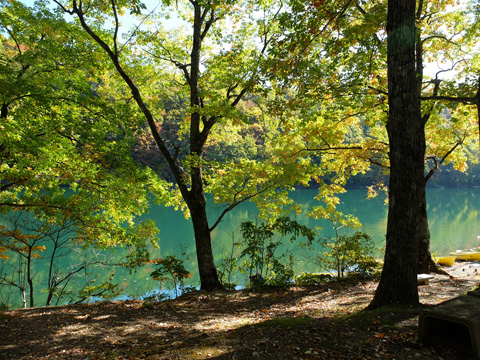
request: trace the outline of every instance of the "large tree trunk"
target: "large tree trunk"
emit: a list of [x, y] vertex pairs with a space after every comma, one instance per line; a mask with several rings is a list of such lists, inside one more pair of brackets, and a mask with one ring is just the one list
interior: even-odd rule
[[388, 2], [387, 34], [388, 38], [388, 74], [389, 116], [387, 126], [390, 148], [390, 165], [389, 207], [387, 227], [385, 260], [380, 282], [370, 308], [399, 304], [410, 305], [418, 304], [417, 272], [418, 262], [418, 244], [422, 203], [422, 191], [425, 192], [424, 181], [425, 134], [421, 117], [420, 100], [416, 90], [415, 53], [415, 20], [416, 0], [398, 0]]
[[[204, 194], [202, 172], [202, 167], [199, 165], [191, 167], [191, 175], [192, 187], [187, 197], [185, 197], [191, 214], [194, 231], [198, 267], [202, 290], [211, 291], [224, 288], [219, 281], [213, 255], [211, 240], [211, 233], [208, 222], [206, 206], [206, 200]], [[201, 148], [196, 141], [191, 140], [192, 147], [200, 152]], [[192, 114], [192, 117], [197, 116], [199, 114]]]
[[422, 273], [427, 274], [432, 272], [438, 274], [449, 275], [443, 269], [438, 268], [437, 264], [433, 261], [432, 256], [430, 250], [430, 234], [428, 222], [427, 208], [426, 195], [424, 190], [423, 192], [422, 200], [421, 213], [419, 219], [418, 218], [419, 224], [418, 236], [419, 240], [419, 247], [418, 268], [417, 272], [420, 274]]
[[[194, 229], [196, 248], [198, 267], [202, 290], [212, 291], [223, 287], [219, 281], [217, 271], [214, 262], [211, 241], [211, 231], [209, 227], [206, 209], [206, 200], [204, 194], [202, 167], [202, 156], [204, 147], [209, 134], [209, 130], [215, 121], [206, 117], [202, 117], [198, 111], [191, 112], [190, 129], [190, 154], [193, 160], [198, 156], [198, 161], [194, 161], [190, 168], [191, 187], [189, 194], [186, 198], [188, 206], [190, 210]], [[187, 79], [190, 89], [190, 102], [192, 109], [199, 109], [203, 107], [200, 95], [200, 85], [199, 87], [201, 60], [202, 42], [205, 35], [208, 30], [213, 23], [215, 18], [213, 10], [202, 9], [200, 2], [194, 1], [192, 4], [194, 8], [193, 41], [192, 50], [190, 56], [190, 75]], [[207, 13], [210, 14], [207, 21]]]
[[197, 261], [202, 290], [211, 291], [223, 288], [219, 280], [213, 256], [211, 241], [211, 234], [208, 223], [205, 198], [203, 194], [197, 193], [194, 200], [193, 198], [189, 207], [191, 213], [194, 230], [196, 247]]
[[419, 241], [419, 254], [418, 269], [418, 273], [428, 273], [433, 270], [432, 265], [435, 267], [435, 263], [433, 261], [431, 257], [430, 248], [430, 234], [428, 222], [428, 217], [426, 207], [426, 197], [422, 204], [421, 215], [418, 220], [419, 222], [419, 229], [418, 233]]
[[[441, 274], [448, 274], [437, 267], [431, 256], [430, 247], [430, 234], [428, 220], [426, 196], [426, 192], [423, 190], [422, 199], [422, 205], [421, 214], [419, 218], [420, 223], [419, 234], [419, 250], [418, 273], [428, 273], [433, 272]], [[424, 64], [423, 59], [423, 43], [420, 31], [417, 31], [416, 36], [416, 66], [417, 88], [417, 93], [420, 98], [422, 93]], [[421, 21], [425, 3], [423, 0], [418, 1], [418, 6], [416, 16], [416, 21]], [[433, 109], [429, 109], [422, 117], [424, 125], [429, 119]], [[427, 175], [424, 182], [424, 187], [425, 187], [434, 172]]]

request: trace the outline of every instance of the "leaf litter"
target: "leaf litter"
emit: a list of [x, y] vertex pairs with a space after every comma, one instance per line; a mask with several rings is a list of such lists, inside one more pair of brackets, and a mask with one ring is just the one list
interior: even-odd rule
[[469, 355], [441, 346], [425, 346], [417, 342], [418, 328], [418, 314], [422, 307], [437, 304], [473, 289], [480, 280], [476, 263], [457, 263], [451, 268], [445, 268], [450, 275], [436, 275], [429, 285], [418, 286], [422, 306], [409, 308], [394, 308], [364, 311], [373, 297], [378, 282], [372, 280], [331, 282], [315, 287], [294, 287], [257, 293], [245, 291], [207, 293], [199, 291], [186, 294], [176, 299], [151, 304], [138, 300], [117, 301], [16, 310], [0, 314], [0, 359], [142, 359], [157, 360], [190, 359], [294, 359], [303, 360], [326, 359], [433, 359], [444, 360], [469, 359]]

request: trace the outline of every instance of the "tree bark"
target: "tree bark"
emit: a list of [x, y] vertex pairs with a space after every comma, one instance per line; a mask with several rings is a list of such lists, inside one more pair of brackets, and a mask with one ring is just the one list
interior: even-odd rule
[[201, 285], [201, 290], [212, 291], [218, 289], [223, 289], [223, 287], [219, 280], [213, 256], [211, 240], [211, 232], [209, 228], [206, 209], [206, 201], [203, 193], [197, 192], [189, 203], [189, 207], [191, 214], [195, 237], [196, 251], [198, 267]]
[[[436, 168], [425, 177], [424, 185], [424, 191], [422, 192], [421, 209], [421, 213], [418, 220], [420, 221], [418, 234], [419, 236], [419, 242], [418, 273], [428, 273], [433, 272], [441, 274], [446, 274], [443, 270], [439, 269], [432, 258], [430, 250], [430, 234], [428, 220], [426, 193], [425, 188], [428, 182], [428, 181], [436, 170]], [[423, 44], [420, 31], [417, 29], [416, 36], [416, 67], [417, 89], [417, 93], [421, 100], [424, 73], [423, 56]], [[423, 11], [424, 11], [424, 0], [419, 0], [416, 15], [416, 20], [421, 21]], [[425, 126], [431, 115], [433, 109], [433, 105], [422, 117], [422, 121]], [[434, 91], [435, 95], [438, 90], [437, 84]]]
[[388, 215], [385, 260], [380, 282], [369, 308], [400, 304], [407, 305], [416, 305], [419, 301], [417, 283], [417, 270], [418, 266], [420, 218], [422, 213], [422, 196], [425, 191], [424, 178], [425, 133], [421, 115], [420, 98], [417, 92], [415, 45], [415, 22], [416, 0], [411, 0], [388, 1], [387, 34], [387, 45], [389, 112], [387, 127], [390, 150], [390, 165], [389, 210]]
[[26, 266], [27, 274], [27, 282], [29, 286], [30, 292], [29, 297], [30, 307], [33, 308], [34, 306], [34, 288], [32, 276], [31, 271], [32, 263], [31, 265], [32, 253], [32, 249], [30, 246], [29, 250], [29, 254], [28, 252], [26, 260], [27, 262]]
[[[430, 250], [430, 233], [429, 228], [426, 201], [426, 196], [422, 197], [421, 211], [421, 215], [418, 220], [419, 220], [419, 230], [418, 234], [419, 238], [419, 252], [418, 273], [429, 273], [433, 270], [432, 265], [433, 259], [432, 261]], [[434, 267], [436, 265], [433, 263]]]
[[424, 196], [422, 196], [421, 213], [419, 219], [419, 230], [418, 232], [419, 242], [418, 273], [419, 274], [437, 273], [438, 274], [448, 275], [448, 273], [443, 270], [439, 268], [432, 258], [430, 247], [430, 234], [428, 220], [427, 210], [426, 195], [424, 190]]
[[[195, 237], [196, 248], [198, 267], [202, 290], [210, 291], [223, 288], [219, 280], [213, 256], [211, 241], [211, 233], [208, 222], [206, 207], [206, 202], [204, 191], [202, 169], [202, 158], [204, 146], [208, 136], [210, 127], [209, 122], [214, 122], [214, 119], [210, 119], [201, 115], [198, 110], [202, 107], [199, 84], [200, 76], [200, 60], [203, 38], [214, 21], [214, 15], [213, 10], [203, 9], [199, 2], [195, 1], [191, 3], [194, 7], [193, 42], [190, 58], [190, 75], [187, 79], [190, 89], [190, 103], [193, 110], [191, 114], [190, 127], [190, 153], [192, 161], [190, 172], [191, 188], [186, 196], [186, 202], [191, 214]], [[209, 15], [208, 21], [204, 19]]]
[[6, 119], [8, 115], [9, 105], [8, 103], [4, 103], [1, 108], [0, 111], [0, 118], [5, 119]]

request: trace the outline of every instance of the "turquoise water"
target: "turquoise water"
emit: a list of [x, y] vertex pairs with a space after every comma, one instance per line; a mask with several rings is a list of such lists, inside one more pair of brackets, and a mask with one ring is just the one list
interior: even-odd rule
[[[480, 233], [480, 189], [428, 189], [427, 198], [432, 250], [440, 256], [454, 250], [471, 248], [478, 245], [477, 237]], [[169, 255], [181, 256], [182, 247], [189, 258], [184, 265], [193, 275], [187, 285], [198, 286], [193, 230], [190, 220], [185, 219], [183, 214], [172, 209], [154, 205], [146, 216], [155, 221], [160, 230], [157, 249], [150, 248], [152, 259]], [[357, 216], [363, 225], [362, 230], [371, 236], [377, 248], [384, 249], [388, 207], [384, 203], [384, 195], [367, 201], [365, 189], [352, 189], [340, 196], [339, 210]], [[232, 249], [232, 242], [240, 240], [239, 226], [245, 220], [255, 220], [257, 213], [254, 205], [246, 203], [240, 206], [228, 214], [211, 235], [216, 263], [220, 263]], [[114, 280], [125, 296], [140, 297], [159, 287], [159, 283], [149, 277], [153, 267], [147, 265], [131, 273], [123, 268], [104, 268], [92, 269], [93, 276], [97, 275], [97, 283], [107, 279], [114, 270], [115, 274]], [[295, 255], [295, 272], [321, 270], [308, 260], [313, 254], [287, 241], [277, 254], [290, 249]], [[36, 306], [42, 306], [47, 296], [40, 291], [47, 273], [46, 262], [39, 261], [34, 268], [37, 285]], [[333, 237], [335, 233], [330, 222], [310, 219], [301, 213], [295, 220], [308, 226], [322, 226], [321, 237]], [[296, 202], [303, 204], [306, 209], [317, 204], [314, 198], [317, 190], [298, 190], [292, 194]], [[211, 224], [223, 208], [212, 204], [208, 209]], [[10, 294], [10, 301], [15, 308], [21, 305], [18, 291]], [[77, 260], [63, 259], [63, 266], [67, 267]], [[3, 286], [0, 292], [4, 298], [7, 287]], [[122, 250], [116, 250], [116, 256], [122, 256]], [[112, 256], [109, 253], [101, 256]], [[378, 256], [383, 256], [378, 252]]]

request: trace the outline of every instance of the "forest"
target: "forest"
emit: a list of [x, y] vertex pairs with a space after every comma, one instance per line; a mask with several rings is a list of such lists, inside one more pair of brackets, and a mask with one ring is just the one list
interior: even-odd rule
[[[0, 0], [0, 212], [0, 266], [15, 258], [21, 278], [0, 275], [0, 284], [20, 289], [25, 306], [34, 306], [30, 264], [44, 252], [65, 249], [66, 238], [79, 250], [121, 247], [128, 251], [121, 265], [133, 271], [146, 263], [162, 264], [154, 276], [174, 275], [177, 280], [189, 276], [176, 258], [152, 259], [148, 250], [156, 245], [158, 230], [152, 221], [143, 217], [152, 202], [184, 212], [194, 230], [200, 289], [209, 292], [226, 288], [213, 257], [211, 235], [228, 212], [247, 201], [255, 204], [262, 218], [261, 226], [243, 225], [246, 251], [273, 232], [314, 237], [314, 232], [288, 218], [303, 209], [288, 196], [294, 188], [317, 188], [317, 205], [307, 211], [314, 219], [328, 219], [338, 226], [355, 226], [355, 219], [338, 211], [338, 195], [355, 186], [368, 187], [371, 196], [386, 191], [389, 201], [385, 256], [377, 290], [369, 308], [419, 304], [417, 273], [438, 272], [431, 254], [425, 191], [426, 186], [478, 186], [480, 78], [478, 41], [480, 8], [476, 0], [403, 0], [399, 2], [351, 0], [187, 0], [150, 2], [137, 0], [40, 0], [30, 4], [15, 0]], [[66, 272], [55, 264], [53, 254], [46, 290], [55, 298], [72, 276], [103, 260], [97, 259], [74, 266]], [[110, 290], [109, 283], [101, 283], [82, 290], [81, 301]], [[207, 216], [209, 202], [222, 205], [223, 210], [216, 219]], [[49, 238], [49, 250], [40, 240]], [[251, 273], [252, 285], [258, 279]], [[356, 240], [368, 238], [360, 233]]]

